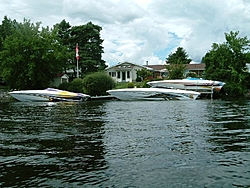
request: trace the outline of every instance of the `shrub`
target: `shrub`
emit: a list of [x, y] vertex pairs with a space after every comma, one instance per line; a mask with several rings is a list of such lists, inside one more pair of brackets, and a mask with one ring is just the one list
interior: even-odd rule
[[62, 90], [69, 90], [70, 82], [64, 82], [60, 84], [58, 88]]
[[115, 83], [113, 79], [110, 76], [103, 72], [94, 72], [96, 73], [92, 73], [86, 76], [83, 80], [84, 93], [86, 93], [93, 96], [98, 95], [106, 95], [106, 91], [111, 89], [115, 87]]
[[129, 82], [127, 85], [128, 88], [134, 88], [134, 83], [133, 82]]
[[186, 75], [186, 77], [190, 77], [197, 78], [198, 77], [196, 72], [188, 72]]
[[142, 78], [141, 77], [137, 77], [136, 80], [136, 82], [141, 82], [142, 80]]
[[61, 84], [60, 83], [59, 89], [65, 90], [73, 92], [82, 93], [83, 91], [83, 80], [80, 78], [76, 78], [71, 82], [65, 82]]
[[150, 87], [147, 83], [147, 81], [144, 81], [141, 87], [146, 88], [150, 88]]
[[74, 92], [82, 93], [83, 91], [83, 79], [79, 78], [75, 78], [71, 83], [70, 81], [69, 89], [67, 90]]

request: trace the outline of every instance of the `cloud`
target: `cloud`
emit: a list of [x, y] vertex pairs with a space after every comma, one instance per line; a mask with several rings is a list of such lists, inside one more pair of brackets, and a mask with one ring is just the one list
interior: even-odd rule
[[32, 0], [0, 0], [1, 5], [0, 10], [2, 17], [6, 15], [12, 19], [23, 21], [23, 18], [29, 19], [33, 22], [41, 21], [44, 26], [51, 26], [62, 21], [64, 19], [72, 25], [83, 25], [90, 21], [102, 27], [101, 36], [104, 40], [103, 44], [105, 53], [103, 54], [103, 58], [109, 65], [113, 65], [119, 62], [129, 61], [139, 64], [145, 64], [147, 60], [151, 64], [163, 64], [166, 57], [178, 47], [183, 47], [187, 52], [194, 62], [200, 62], [202, 58], [211, 48], [212, 43], [221, 43], [225, 41], [224, 33], [228, 33], [231, 31], [240, 31], [240, 37], [249, 36], [250, 16], [250, 2], [247, 0], [224, 0], [226, 1], [210, 0], [203, 1], [197, 0], [178, 0], [178, 2], [170, 0], [101, 0], [103, 1], [95, 0], [84, 1], [74, 0], [52, 0], [54, 1]]
[[132, 21], [143, 16], [143, 11], [141, 7], [137, 5], [134, 1], [131, 0], [123, 1], [105, 0], [101, 1], [86, 1], [68, 0], [64, 0], [63, 2], [64, 8], [64, 12], [70, 16], [68, 17], [74, 18], [78, 17], [85, 21], [91, 20], [105, 24], [113, 24], [120, 23], [124, 24]]

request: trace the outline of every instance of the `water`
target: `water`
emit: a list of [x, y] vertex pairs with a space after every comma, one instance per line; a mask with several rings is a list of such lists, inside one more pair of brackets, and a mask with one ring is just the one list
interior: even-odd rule
[[250, 101], [197, 100], [195, 101], [136, 101], [132, 102], [118, 101], [92, 101], [81, 103], [26, 103], [20, 102], [0, 103], [0, 187], [49, 187], [166, 187], [250, 187]]

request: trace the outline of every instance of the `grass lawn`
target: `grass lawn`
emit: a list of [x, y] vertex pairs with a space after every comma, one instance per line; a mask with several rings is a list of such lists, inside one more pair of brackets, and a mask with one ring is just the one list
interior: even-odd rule
[[[128, 84], [129, 85], [132, 83], [126, 82], [119, 82], [121, 83], [116, 83], [116, 85], [115, 89], [117, 89], [128, 88]], [[145, 87], [146, 83], [145, 85], [145, 82], [132, 82], [133, 85], [137, 87], [137, 88], [144, 87]]]

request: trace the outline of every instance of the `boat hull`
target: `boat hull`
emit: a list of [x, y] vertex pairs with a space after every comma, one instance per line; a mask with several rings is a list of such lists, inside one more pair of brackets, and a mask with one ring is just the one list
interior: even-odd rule
[[200, 94], [199, 92], [180, 90], [170, 89], [156, 88], [126, 88], [128, 89], [123, 89], [109, 90], [106, 92], [120, 100], [195, 100]]
[[180, 80], [165, 80], [148, 82], [148, 85], [152, 86], [150, 87], [155, 87], [170, 88], [186, 90], [195, 91], [203, 93], [212, 93], [210, 92], [218, 93], [220, 92], [222, 88], [225, 84], [224, 82], [210, 80], [196, 79], [184, 79]]
[[15, 91], [9, 92], [10, 95], [16, 99], [20, 101], [25, 101], [23, 102], [32, 101], [42, 102], [57, 101], [83, 101], [87, 100], [90, 96], [85, 94], [79, 93], [69, 92], [67, 91], [50, 88], [48, 88], [44, 90], [29, 90]]

